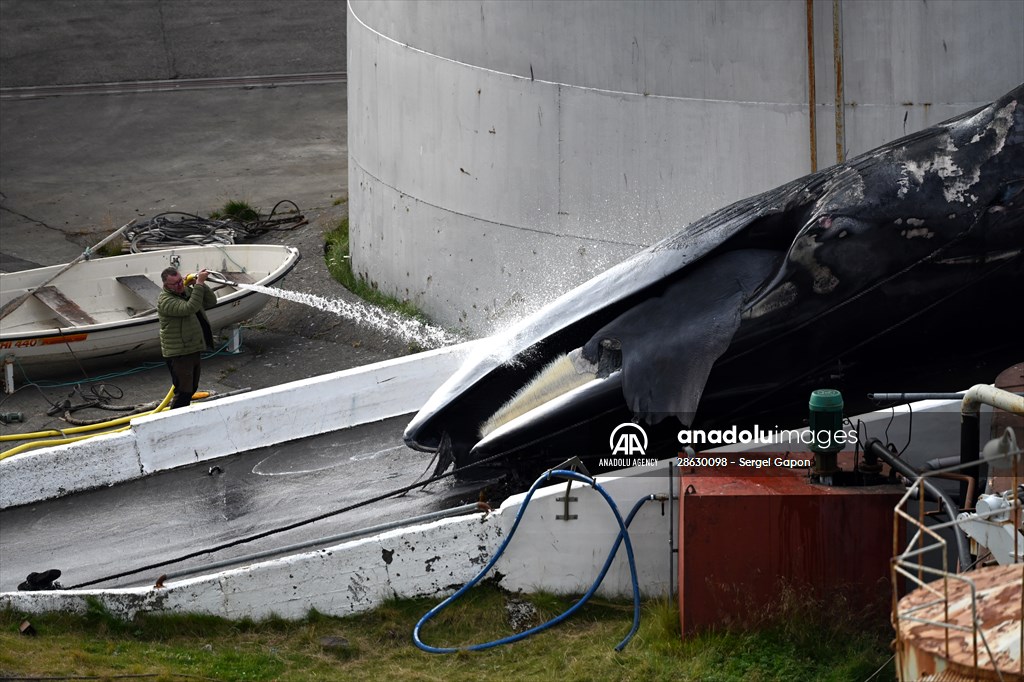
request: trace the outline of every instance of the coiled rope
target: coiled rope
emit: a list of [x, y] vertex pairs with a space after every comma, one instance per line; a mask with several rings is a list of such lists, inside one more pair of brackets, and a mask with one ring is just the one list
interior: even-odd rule
[[[182, 212], [165, 212], [136, 225], [125, 232], [125, 236], [129, 243], [129, 249], [133, 253], [186, 245], [231, 244], [243, 241], [251, 241], [270, 231], [293, 229], [307, 222], [295, 203], [290, 200], [282, 200], [277, 203], [265, 217], [255, 212], [252, 220], [234, 216], [214, 219]], [[283, 204], [289, 204], [293, 209], [288, 215], [275, 217]]]

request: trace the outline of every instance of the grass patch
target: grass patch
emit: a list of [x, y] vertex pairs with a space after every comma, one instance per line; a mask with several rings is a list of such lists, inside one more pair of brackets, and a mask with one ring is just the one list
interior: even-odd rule
[[[886, 663], [891, 632], [884, 617], [866, 622], [858, 616], [840, 615], [837, 607], [792, 599], [764, 618], [756, 630], [731, 629], [681, 639], [675, 601], [663, 599], [644, 602], [640, 632], [621, 653], [613, 649], [631, 627], [632, 602], [593, 599], [569, 620], [520, 642], [483, 651], [441, 655], [424, 653], [410, 641], [414, 624], [438, 601], [429, 599], [393, 600], [368, 613], [339, 619], [312, 611], [303, 619], [289, 622], [279, 618], [235, 621], [200, 615], [141, 615], [129, 622], [119, 621], [93, 602], [84, 616], [60, 613], [26, 616], [7, 609], [0, 612], [0, 676], [92, 676], [100, 678], [146, 674], [165, 679], [186, 675], [222, 680], [363, 680], [375, 682], [387, 678], [442, 681], [494, 679], [679, 680], [723, 681], [740, 680], [865, 680]], [[512, 634], [504, 608], [509, 595], [492, 585], [481, 585], [423, 627], [421, 637], [429, 645], [444, 647], [482, 643]], [[563, 611], [576, 600], [570, 597], [542, 594], [515, 597], [530, 601], [545, 620]], [[29, 637], [17, 633], [21, 620], [28, 619], [39, 634]], [[891, 662], [874, 680], [894, 680]]]
[[413, 304], [407, 300], [401, 300], [381, 292], [375, 282], [370, 282], [353, 272], [351, 267], [348, 217], [340, 219], [337, 225], [325, 235], [325, 256], [327, 267], [333, 278], [362, 299], [386, 310], [392, 311], [427, 324], [431, 323], [427, 316]]
[[105, 257], [118, 256], [126, 253], [126, 247], [127, 243], [125, 239], [121, 238], [115, 238], [108, 242], [98, 249], [93, 252], [93, 254], [99, 257]]
[[241, 222], [251, 222], [256, 221], [260, 218], [259, 209], [251, 206], [248, 202], [240, 200], [228, 200], [221, 209], [211, 212], [209, 217], [212, 219], [222, 220], [235, 220]]

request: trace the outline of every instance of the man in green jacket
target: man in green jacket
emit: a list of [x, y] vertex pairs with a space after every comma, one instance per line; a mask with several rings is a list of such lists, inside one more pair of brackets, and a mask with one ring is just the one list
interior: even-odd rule
[[171, 375], [174, 393], [170, 409], [189, 405], [193, 394], [198, 390], [200, 378], [200, 355], [203, 350], [213, 347], [212, 331], [204, 311], [217, 303], [216, 295], [204, 284], [209, 273], [204, 269], [198, 273], [194, 285], [188, 286], [176, 268], [168, 266], [161, 274], [163, 289], [158, 298], [157, 309], [160, 325], [159, 335], [162, 353]]

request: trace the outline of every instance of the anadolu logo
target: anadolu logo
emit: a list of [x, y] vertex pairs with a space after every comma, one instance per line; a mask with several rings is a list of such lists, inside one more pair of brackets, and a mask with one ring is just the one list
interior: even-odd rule
[[624, 455], [628, 456], [645, 455], [648, 444], [648, 437], [644, 429], [638, 424], [627, 422], [619, 425], [612, 431], [609, 442], [612, 455]]

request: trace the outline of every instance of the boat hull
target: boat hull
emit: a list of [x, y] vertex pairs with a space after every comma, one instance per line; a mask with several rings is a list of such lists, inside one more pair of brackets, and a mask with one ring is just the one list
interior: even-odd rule
[[[159, 321], [155, 311], [155, 297], [159, 291], [160, 272], [172, 264], [185, 273], [205, 269], [225, 273], [252, 284], [272, 286], [290, 272], [301, 257], [295, 248], [275, 245], [230, 245], [187, 247], [85, 261], [56, 276], [64, 265], [0, 274], [0, 304], [4, 305], [45, 284], [45, 288], [56, 293], [46, 298], [31, 295], [0, 322], [0, 356], [7, 358], [35, 376], [56, 373], [70, 367], [113, 363], [140, 358], [159, 359]], [[233, 285], [213, 285], [219, 303], [206, 314], [215, 333], [253, 316], [270, 300], [268, 295]]]

